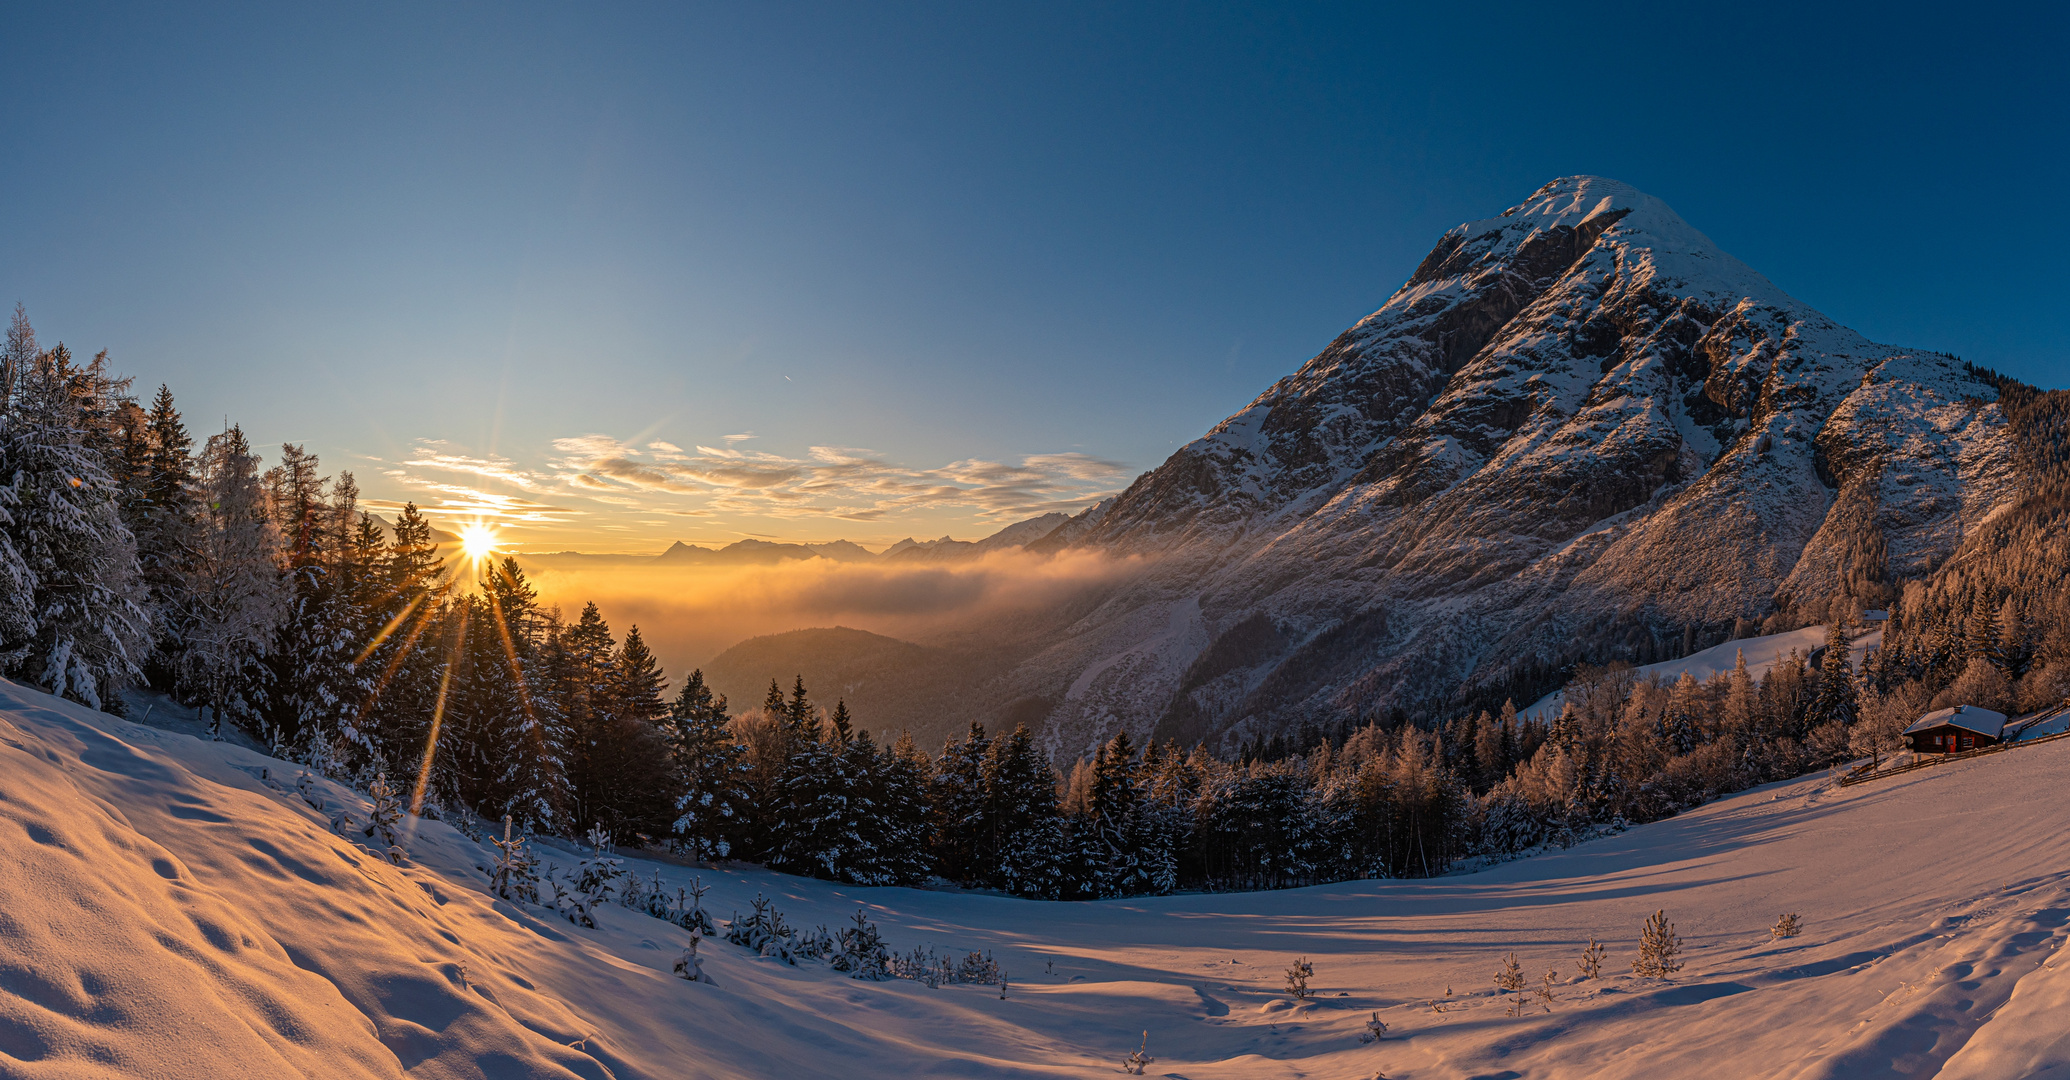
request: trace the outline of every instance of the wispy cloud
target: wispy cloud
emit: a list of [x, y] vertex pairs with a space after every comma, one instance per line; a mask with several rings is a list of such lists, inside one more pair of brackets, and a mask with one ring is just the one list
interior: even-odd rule
[[1079, 508], [1109, 494], [1125, 476], [1121, 464], [1078, 453], [1032, 455], [1014, 463], [969, 459], [926, 470], [889, 462], [871, 449], [817, 445], [802, 459], [737, 448], [744, 437], [727, 436], [725, 448], [699, 445], [690, 453], [669, 444], [628, 445], [610, 437], [591, 434], [554, 440], [560, 482], [583, 493], [689, 497], [691, 509], [797, 518], [819, 516], [866, 522], [909, 510], [963, 510], [983, 519], [1002, 520]]

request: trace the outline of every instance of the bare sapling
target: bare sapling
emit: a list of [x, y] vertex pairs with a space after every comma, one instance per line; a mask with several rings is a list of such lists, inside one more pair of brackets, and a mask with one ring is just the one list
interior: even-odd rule
[[1308, 981], [1313, 975], [1313, 966], [1305, 956], [1296, 960], [1285, 972], [1287, 993], [1297, 1001], [1305, 1001], [1309, 995]]
[[1515, 953], [1511, 952], [1505, 957], [1503, 966], [1495, 975], [1495, 982], [1499, 990], [1505, 993], [1520, 992], [1524, 986], [1524, 977]]
[[1584, 952], [1579, 965], [1581, 977], [1585, 980], [1600, 978], [1602, 963], [1608, 950], [1591, 937], [1588, 948]]

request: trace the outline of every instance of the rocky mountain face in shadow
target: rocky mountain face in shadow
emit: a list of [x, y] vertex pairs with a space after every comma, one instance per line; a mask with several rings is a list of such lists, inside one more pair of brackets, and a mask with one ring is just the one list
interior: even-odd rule
[[1500, 216], [1449, 230], [1400, 290], [1307, 363], [1114, 498], [1058, 525], [1029, 550], [1086, 549], [1155, 556], [1155, 568], [1052, 637], [984, 696], [1041, 712], [1053, 751], [1074, 755], [1118, 729], [1188, 742], [1396, 716], [1422, 717], [1537, 697], [1578, 660], [1666, 659], [1745, 631], [1749, 623], [1933, 569], [1982, 521], [2017, 498], [2020, 485], [1997, 383], [1951, 356], [1875, 344], [1800, 303], [1710, 242], [1660, 201], [1612, 180], [1576, 176], [1552, 182]]

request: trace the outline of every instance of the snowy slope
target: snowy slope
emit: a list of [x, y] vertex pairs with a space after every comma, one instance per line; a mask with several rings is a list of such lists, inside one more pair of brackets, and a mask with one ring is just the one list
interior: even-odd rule
[[[765, 891], [797, 925], [834, 924], [864, 903], [893, 944], [994, 949], [1014, 978], [1006, 1000], [984, 987], [852, 982], [812, 963], [793, 969], [713, 941], [705, 952], [717, 986], [687, 984], [666, 974], [685, 937], [676, 927], [611, 907], [596, 931], [483, 895], [478, 848], [442, 824], [413, 822], [409, 864], [395, 868], [339, 836], [280, 780], [285, 767], [248, 751], [140, 727], [0, 683], [0, 1074], [30, 1077], [743, 1077], [1084, 1076], [1111, 1073], [1148, 1030], [1153, 1075], [1211, 1078], [2070, 1076], [2069, 974], [2057, 959], [2070, 918], [2070, 836], [2052, 799], [2070, 751], [2061, 741], [1838, 791], [1818, 778], [1771, 786], [1562, 852], [1430, 881], [1358, 883], [1291, 891], [1056, 905], [979, 895], [845, 887], [740, 868], [705, 874], [722, 913]], [[1665, 907], [1686, 943], [1688, 967], [1664, 983], [1624, 975], [1641, 920]], [[1490, 988], [1501, 955], [1514, 949], [1532, 980], [1556, 967], [1554, 1001], [1511, 1018]], [[1277, 992], [1283, 967], [1299, 954], [1314, 961], [1316, 999], [1291, 1009]], [[1605, 979], [1574, 984], [1575, 959], [1591, 936], [1610, 946]], [[1804, 915], [1803, 936], [1774, 942], [1765, 928], [1785, 909]], [[1391, 1027], [1386, 1042], [1361, 1046], [1355, 1037], [1375, 1010]], [[675, 884], [691, 871], [641, 865]], [[1924, 820], [1955, 842], [1921, 839]]]
[[[1639, 678], [1658, 677], [1665, 682], [1673, 682], [1686, 672], [1700, 682], [1734, 670], [1740, 655], [1744, 654], [1750, 676], [1757, 681], [1764, 677], [1774, 665], [1792, 651], [1806, 658], [1824, 645], [1827, 626], [1815, 625], [1790, 632], [1733, 640], [1678, 659], [1642, 666], [1636, 669]], [[1554, 691], [1518, 711], [1520, 715], [1550, 720], [1564, 704], [1564, 691]], [[1852, 639], [1850, 646], [1850, 660], [1857, 668], [1868, 652], [1880, 647], [1883, 631], [1879, 628]]]
[[[1400, 715], [1435, 717], [1545, 691], [1573, 663], [1673, 652], [1684, 639], [1710, 643], [1796, 599], [1825, 600], [1846, 581], [1921, 574], [1947, 557], [1965, 534], [2008, 504], [2019, 484], [1996, 389], [1947, 355], [1876, 344], [1801, 303], [1712, 243], [1660, 200], [1610, 179], [1582, 176], [1554, 180], [1502, 215], [1451, 229], [1392, 298], [1254, 401], [1102, 505], [1061, 526], [1040, 544], [1155, 555], [1159, 567], [1053, 638], [993, 697], [1047, 702], [1056, 743], [1075, 754], [1126, 726], [1134, 736], [1217, 741], [1309, 724]], [[1198, 600], [1198, 647], [1191, 652], [1155, 643], [1177, 607]], [[1277, 629], [1274, 647], [1218, 651], [1220, 639], [1263, 616]]]

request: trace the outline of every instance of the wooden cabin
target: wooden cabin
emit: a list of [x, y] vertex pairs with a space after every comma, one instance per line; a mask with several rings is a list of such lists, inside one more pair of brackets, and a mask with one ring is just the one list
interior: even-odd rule
[[1904, 734], [1911, 749], [1919, 753], [1956, 753], [1997, 745], [2002, 739], [2007, 717], [2002, 713], [1967, 705], [1958, 705], [1928, 713], [1905, 730]]

